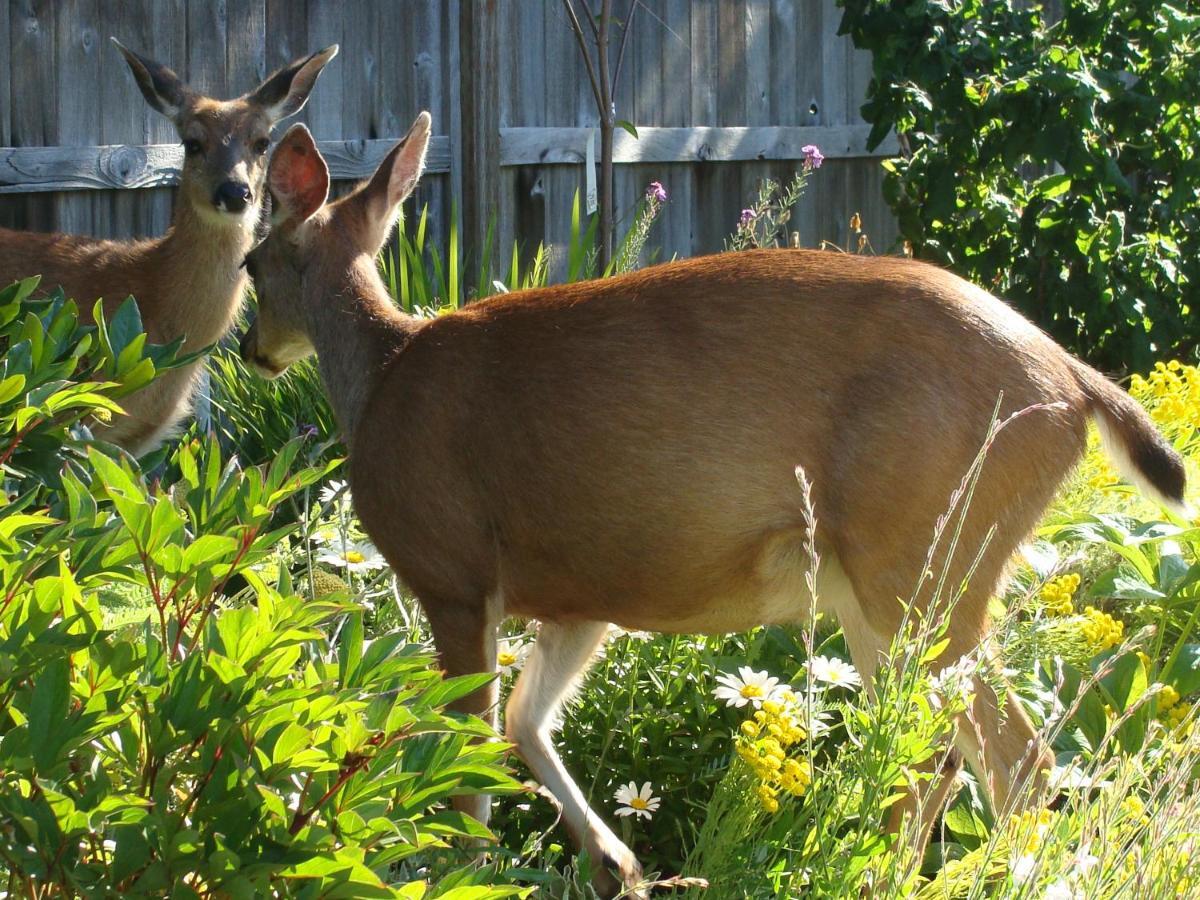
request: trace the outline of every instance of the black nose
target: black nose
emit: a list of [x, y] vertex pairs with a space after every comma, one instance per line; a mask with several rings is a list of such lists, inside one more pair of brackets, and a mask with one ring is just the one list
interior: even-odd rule
[[215, 206], [219, 209], [235, 213], [242, 212], [252, 198], [252, 192], [247, 184], [228, 181], [219, 186], [214, 193], [213, 200]]

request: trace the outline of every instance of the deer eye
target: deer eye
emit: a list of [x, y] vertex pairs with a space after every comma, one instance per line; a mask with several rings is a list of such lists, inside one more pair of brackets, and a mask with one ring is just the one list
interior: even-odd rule
[[201, 142], [195, 139], [185, 139], [183, 145], [186, 156], [195, 156], [203, 152], [203, 147]]
[[261, 138], [252, 145], [253, 152], [259, 156], [266, 154], [270, 146], [270, 140], [267, 138]]

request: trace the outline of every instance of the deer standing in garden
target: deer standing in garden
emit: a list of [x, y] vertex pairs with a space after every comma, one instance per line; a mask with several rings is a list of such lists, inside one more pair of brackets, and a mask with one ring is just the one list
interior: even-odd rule
[[[385, 291], [375, 261], [422, 169], [431, 121], [424, 112], [370, 180], [346, 198], [328, 204], [329, 173], [307, 129], [294, 125], [274, 153], [267, 180], [275, 200], [272, 234], [248, 258], [261, 306], [241, 354], [269, 378], [312, 352], [349, 445], [351, 485], [361, 523], [425, 609], [443, 667], [451, 675], [497, 671], [497, 628], [507, 615], [538, 618], [540, 634], [507, 703], [505, 733], [536, 778], [556, 796], [573, 837], [631, 889], [641, 877], [637, 859], [590, 807], [550, 743], [558, 710], [584, 673], [611, 623], [640, 631], [725, 633], [764, 624], [806, 622], [819, 608], [837, 615], [856, 665], [870, 678], [901, 626], [904, 607], [930, 568], [965, 588], [951, 615], [942, 665], [980, 649], [987, 633], [988, 604], [1009, 561], [1083, 451], [1091, 418], [1123, 471], [1168, 505], [1184, 504], [1183, 464], [1133, 400], [1000, 301], [950, 273], [915, 261], [796, 250], [762, 250], [680, 261], [613, 278], [505, 294], [427, 321], [402, 314]], [[1012, 695], [1002, 703], [988, 680], [979, 678], [955, 743], [1002, 809], [1019, 786], [1041, 782], [1053, 759]], [[991, 440], [957, 544], [929, 550], [937, 520], [987, 440]], [[918, 810], [921, 846], [963, 760], [954, 752], [943, 775], [892, 808], [890, 828]], [[806, 509], [794, 473], [799, 464], [810, 476], [818, 518], [816, 600], [807, 588]], [[496, 681], [460, 702], [459, 709], [492, 719], [499, 697]], [[1001, 417], [1026, 410], [997, 433], [991, 428], [1001, 394]], [[487, 820], [486, 799], [472, 798], [476, 817]]]
[[[302, 109], [320, 73], [339, 48], [335, 45], [277, 70], [252, 92], [232, 101], [216, 101], [189, 88], [171, 69], [128, 50], [116, 41], [149, 105], [174, 122], [186, 151], [171, 229], [159, 240], [109, 241], [80, 236], [0, 230], [0, 286], [37, 273], [46, 291], [61, 285], [67, 297], [75, 299], [88, 317], [95, 300], [102, 299], [108, 315], [130, 294], [137, 300], [144, 328], [152, 342], [167, 343], [183, 336], [182, 353], [194, 352], [212, 344], [229, 331], [240, 309], [247, 283], [242, 264], [253, 243], [262, 212], [263, 188], [272, 126]], [[98, 429], [104, 438], [138, 454], [152, 448], [188, 412], [202, 363], [197, 361], [161, 374], [153, 383], [121, 401], [127, 414]]]

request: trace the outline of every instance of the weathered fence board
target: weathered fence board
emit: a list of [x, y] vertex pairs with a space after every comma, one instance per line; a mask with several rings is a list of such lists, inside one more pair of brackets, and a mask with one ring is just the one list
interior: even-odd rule
[[[0, 0], [0, 226], [84, 231], [103, 236], [160, 234], [168, 225], [181, 156], [172, 125], [146, 106], [109, 36], [170, 65], [199, 89], [226, 97], [248, 91], [277, 66], [335, 42], [342, 44], [301, 115], [326, 152], [339, 187], [370, 172], [422, 107], [431, 109], [436, 135], [416, 202], [429, 205], [433, 240], [443, 240], [455, 197], [466, 246], [474, 249], [494, 221], [496, 258], [506, 265], [513, 240], [528, 254], [539, 242], [561, 248], [569, 235], [572, 197], [586, 189], [585, 144], [597, 121], [594, 99], [560, 0], [353, 0]], [[618, 117], [635, 123], [639, 139], [619, 130], [615, 138], [617, 223], [626, 224], [651, 179], [663, 182], [671, 196], [649, 241], [661, 258], [720, 249], [762, 177], [789, 178], [806, 143], [817, 144], [830, 162], [811, 182], [789, 225], [810, 245], [825, 239], [845, 244], [848, 218], [859, 211], [878, 250], [889, 249], [896, 230], [880, 194], [879, 156], [896, 152], [894, 141], [868, 153], [864, 145], [868, 130], [856, 113], [870, 75], [870, 60], [836, 33], [841, 14], [833, 0], [640, 0], [615, 96]], [[623, 21], [633, 0], [614, 0], [614, 11]]]
[[[184, 153], [179, 143], [142, 146], [0, 148], [0, 194], [101, 189], [126, 189], [170, 186], [178, 183]], [[393, 138], [373, 140], [326, 140], [317, 142], [334, 179], [360, 179], [373, 172], [396, 142]], [[449, 140], [443, 136], [434, 136], [426, 158], [429, 173], [446, 173], [450, 167]]]
[[[876, 151], [866, 151], [866, 141], [870, 128], [867, 124], [837, 126], [681, 127], [639, 127], [637, 138], [622, 129], [614, 135], [614, 160], [619, 163], [693, 162], [698, 163], [758, 160], [798, 160], [803, 158], [802, 147], [815, 143], [827, 158], [871, 157], [898, 151], [895, 140], [889, 140]], [[500, 132], [500, 163], [506, 166], [521, 165], [580, 163], [584, 161], [587, 138], [594, 128], [538, 128], [504, 128]]]

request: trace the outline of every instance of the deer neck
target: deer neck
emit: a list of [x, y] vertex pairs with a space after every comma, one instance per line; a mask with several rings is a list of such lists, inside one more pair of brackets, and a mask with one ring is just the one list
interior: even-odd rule
[[317, 292], [306, 305], [308, 333], [317, 352], [320, 374], [346, 440], [351, 440], [362, 419], [366, 405], [383, 371], [417, 328], [417, 320], [401, 312], [387, 292], [376, 271], [374, 259], [364, 255], [358, 258], [337, 290], [331, 294]]
[[225, 222], [200, 212], [181, 196], [171, 227], [154, 249], [161, 278], [153, 309], [143, 310], [144, 324], [154, 341], [166, 342], [185, 336], [184, 351], [192, 352], [216, 342], [232, 328], [244, 298], [247, 282], [243, 262], [254, 242], [254, 224], [236, 220]]

